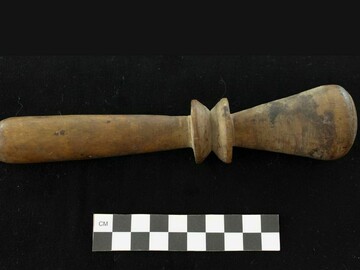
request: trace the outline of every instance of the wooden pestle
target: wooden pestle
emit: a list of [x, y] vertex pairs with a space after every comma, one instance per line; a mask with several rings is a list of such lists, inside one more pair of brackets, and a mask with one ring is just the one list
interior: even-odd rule
[[232, 158], [232, 150], [233, 146], [278, 152], [324, 160], [330, 160], [342, 157], [349, 151], [355, 139], [357, 128], [357, 119], [356, 110], [352, 99], [348, 92], [338, 85], [323, 85], [292, 96], [277, 100], [235, 113], [231, 114], [227, 98], [221, 99], [211, 111], [194, 99], [191, 103], [191, 116], [125, 115], [78, 115], [13, 117], [0, 121], [0, 160], [9, 163], [31, 163], [98, 158], [176, 149], [189, 147], [193, 148], [196, 163], [201, 163], [212, 150], [223, 162], [230, 163]]

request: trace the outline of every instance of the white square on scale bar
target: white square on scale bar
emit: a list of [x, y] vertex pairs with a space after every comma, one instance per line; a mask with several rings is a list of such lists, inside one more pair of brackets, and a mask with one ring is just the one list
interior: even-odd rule
[[132, 214], [131, 217], [131, 232], [149, 232], [150, 230], [150, 215], [148, 214]]
[[149, 250], [168, 250], [168, 238], [169, 240], [168, 232], [150, 232], [149, 242]]
[[187, 215], [169, 215], [168, 224], [169, 232], [187, 232]]
[[248, 232], [249, 233], [261, 232], [261, 216], [259, 215], [244, 215], [242, 216], [243, 228], [243, 232], [246, 233]]
[[242, 251], [243, 249], [243, 233], [225, 233], [224, 236], [224, 242], [225, 240], [224, 246], [224, 250], [227, 251]]
[[224, 215], [206, 215], [206, 232], [224, 232]]
[[188, 233], [187, 236], [187, 250], [190, 251], [205, 251], [206, 249], [206, 233]]
[[261, 238], [262, 250], [267, 251], [279, 251], [280, 249], [280, 237], [279, 233], [261, 233]]
[[94, 214], [93, 217], [93, 232], [112, 232], [113, 226], [113, 215], [111, 214]]
[[117, 250], [131, 250], [131, 232], [113, 232], [112, 235], [112, 250], [116, 251]]

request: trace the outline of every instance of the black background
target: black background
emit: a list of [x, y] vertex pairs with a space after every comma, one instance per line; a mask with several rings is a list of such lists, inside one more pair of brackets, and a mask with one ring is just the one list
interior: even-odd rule
[[[181, 269], [360, 269], [360, 163], [359, 138], [345, 157], [335, 161], [322, 161], [276, 153], [234, 148], [232, 164], [224, 164], [212, 153], [201, 165], [195, 165], [192, 149], [187, 149], [93, 160], [21, 165], [0, 163], [0, 269], [7, 269]], [[62, 56], [0, 56], [0, 104], [1, 120], [12, 116], [76, 114], [148, 114], [189, 115], [191, 99], [197, 99], [211, 109], [222, 96], [229, 98], [230, 110], [234, 112], [290, 95], [324, 84], [340, 84], [351, 94], [356, 105], [360, 105], [360, 56], [295, 55], [283, 56], [252, 55], [248, 56], [224, 55], [143, 55], [121, 56], [104, 55]], [[217, 253], [195, 252], [114, 252], [92, 253], [92, 213], [155, 213], [194, 214], [199, 213], [280, 214], [281, 252], [229, 252]]]

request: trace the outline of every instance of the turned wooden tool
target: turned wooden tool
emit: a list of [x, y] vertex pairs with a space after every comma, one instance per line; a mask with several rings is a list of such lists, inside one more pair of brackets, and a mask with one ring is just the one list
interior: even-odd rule
[[277, 100], [235, 113], [231, 114], [227, 98], [221, 99], [211, 111], [195, 99], [191, 103], [191, 114], [186, 116], [130, 115], [78, 115], [13, 117], [0, 121], [0, 160], [9, 163], [29, 163], [87, 159], [150, 152], [192, 147], [196, 162], [201, 163], [212, 150], [223, 162], [230, 163], [232, 158], [232, 150], [233, 146], [278, 152], [324, 160], [338, 159], [350, 150], [357, 132], [357, 118], [356, 111], [352, 98], [340, 85], [323, 85], [289, 97]]

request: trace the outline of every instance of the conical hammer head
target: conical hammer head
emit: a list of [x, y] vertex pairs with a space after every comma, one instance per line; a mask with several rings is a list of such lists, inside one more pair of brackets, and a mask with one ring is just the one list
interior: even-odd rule
[[348, 92], [340, 86], [336, 85], [325, 85], [305, 91], [295, 95], [257, 106], [253, 108], [236, 113], [232, 115], [234, 123], [235, 146], [271, 151], [325, 160], [330, 160], [339, 158], [345, 155], [349, 151], [353, 144], [357, 133], [357, 116], [354, 103]]

